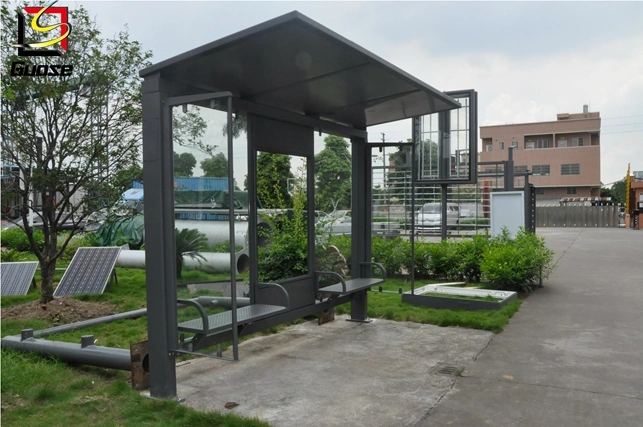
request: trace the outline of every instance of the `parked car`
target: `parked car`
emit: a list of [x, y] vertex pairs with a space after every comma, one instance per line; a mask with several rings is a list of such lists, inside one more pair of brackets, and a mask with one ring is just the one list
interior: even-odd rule
[[[418, 229], [429, 228], [440, 228], [442, 223], [441, 214], [442, 208], [442, 204], [438, 202], [426, 203], [418, 210], [416, 221], [416, 226]], [[453, 203], [447, 203], [447, 227], [454, 227], [458, 225], [460, 216], [458, 204]]]

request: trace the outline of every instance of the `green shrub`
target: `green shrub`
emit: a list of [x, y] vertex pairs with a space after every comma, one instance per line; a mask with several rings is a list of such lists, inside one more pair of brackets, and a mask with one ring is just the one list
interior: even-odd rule
[[460, 263], [457, 244], [459, 244], [452, 239], [444, 240], [439, 243], [430, 244], [429, 249], [429, 267], [433, 276], [444, 278], [448, 280], [459, 279], [463, 276], [460, 270]]
[[14, 249], [10, 249], [8, 250], [4, 250], [0, 252], [0, 257], [1, 255], [0, 261], [3, 262], [19, 262], [24, 260], [24, 256], [23, 252], [20, 252]]
[[[99, 246], [98, 239], [94, 233], [81, 233], [73, 236], [69, 242], [60, 258], [61, 260], [70, 261], [74, 256], [78, 248], [83, 247], [92, 247]], [[57, 244], [57, 248], [60, 249], [67, 238], [70, 232], [63, 232], [58, 235]]]
[[[14, 227], [13, 228], [1, 230], [0, 238], [2, 246], [22, 252], [31, 251], [31, 247], [26, 233], [21, 227]], [[37, 245], [41, 250], [44, 245], [44, 235], [41, 229], [33, 229], [33, 236]]]
[[481, 271], [484, 277], [496, 288], [517, 291], [531, 292], [534, 285], [538, 284], [541, 278], [547, 278], [552, 270], [553, 252], [545, 247], [544, 239], [521, 228], [514, 240], [510, 239], [505, 228], [502, 234], [492, 239], [485, 253], [481, 266]]
[[[229, 253], [230, 251], [230, 244], [229, 240], [225, 240], [227, 241], [217, 243], [213, 245], [209, 246], [204, 249], [204, 252], [225, 253]], [[239, 245], [235, 245], [235, 252], [240, 252], [243, 248], [243, 246]]]
[[406, 261], [409, 257], [410, 253], [410, 243], [399, 237], [392, 239], [386, 239], [377, 236], [373, 236], [372, 241], [372, 257], [374, 261], [383, 264], [387, 274], [391, 276], [401, 274]]
[[[430, 255], [429, 251], [431, 243], [420, 242], [416, 241], [414, 254], [415, 262], [415, 277], [422, 278], [427, 278], [431, 276], [430, 261]], [[410, 272], [412, 267], [411, 264], [411, 246], [409, 242], [405, 249], [404, 269]]]
[[352, 257], [351, 258], [352, 250], [352, 241], [351, 237], [343, 234], [336, 236], [330, 236], [330, 237], [327, 243], [329, 245], [333, 245], [337, 247], [342, 255], [346, 259], [349, 270], [350, 269]]
[[473, 224], [482, 225], [487, 225], [491, 224], [489, 218], [479, 217], [477, 218], [461, 219], [459, 220], [459, 224], [464, 225], [475, 225]]
[[269, 243], [264, 247], [259, 248], [258, 253], [259, 281], [272, 282], [302, 275], [308, 273], [308, 258], [307, 253], [308, 245], [306, 220], [304, 216], [305, 196], [300, 195], [293, 198], [294, 207], [292, 214], [264, 218], [270, 225], [270, 234], [266, 236]]
[[472, 282], [479, 282], [481, 278], [481, 263], [489, 243], [488, 235], [474, 235], [470, 240], [468, 239], [453, 243], [457, 246], [455, 252], [459, 266], [459, 278]]

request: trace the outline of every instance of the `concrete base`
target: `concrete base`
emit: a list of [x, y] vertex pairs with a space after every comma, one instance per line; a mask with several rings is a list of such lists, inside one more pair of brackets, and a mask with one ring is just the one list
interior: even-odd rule
[[186, 405], [205, 411], [226, 411], [225, 404], [231, 401], [240, 404], [231, 410], [240, 415], [259, 418], [276, 427], [299, 427], [308, 425], [389, 427], [415, 425], [454, 385], [456, 377], [435, 372], [434, 367], [439, 364], [454, 366], [461, 369], [469, 365], [493, 336], [491, 332], [389, 321], [378, 319], [369, 324], [345, 322], [346, 316], [338, 316], [336, 321], [320, 326], [314, 321], [290, 327], [279, 334], [256, 338], [240, 344], [240, 363], [230, 363], [208, 359], [197, 359], [177, 367], [178, 397], [184, 399]]

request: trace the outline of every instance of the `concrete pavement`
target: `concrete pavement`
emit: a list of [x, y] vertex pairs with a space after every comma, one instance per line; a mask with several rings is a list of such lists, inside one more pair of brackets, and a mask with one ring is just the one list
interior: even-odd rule
[[[502, 333], [497, 335], [482, 331], [376, 320], [371, 324], [356, 324], [340, 320], [321, 326], [311, 322], [291, 327], [278, 334], [253, 339], [242, 344], [240, 351], [241, 362], [233, 363], [207, 359], [193, 360], [179, 367], [177, 373], [179, 397], [188, 405], [199, 409], [224, 411], [225, 402], [239, 403], [232, 411], [241, 415], [256, 416], [276, 426], [324, 425], [329, 426], [481, 426], [643, 426], [643, 231], [620, 229], [540, 229], [538, 233], [556, 253], [558, 267], [544, 286], [527, 299]], [[441, 366], [464, 368], [462, 377], [440, 374]]]
[[494, 337], [475, 362], [469, 365], [450, 392], [416, 426], [454, 425], [467, 426], [487, 425], [508, 426], [643, 426], [643, 232], [625, 229], [589, 229], [542, 229], [538, 232], [555, 251], [558, 262], [557, 268], [544, 287], [528, 298], [503, 332]]

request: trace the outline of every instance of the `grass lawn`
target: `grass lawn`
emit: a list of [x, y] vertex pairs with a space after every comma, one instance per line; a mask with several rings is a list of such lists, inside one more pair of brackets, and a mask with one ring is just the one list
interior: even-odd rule
[[[230, 414], [198, 412], [173, 401], [144, 398], [130, 387], [129, 372], [93, 367], [75, 366], [53, 359], [10, 350], [2, 350], [1, 373], [2, 423], [8, 426], [59, 426], [74, 425], [119, 426], [268, 426], [259, 420], [243, 418]], [[392, 277], [382, 287], [391, 293], [369, 292], [369, 317], [400, 321], [408, 321], [446, 326], [458, 326], [500, 332], [520, 305], [520, 301], [513, 301], [499, 311], [440, 310], [403, 304], [397, 290], [410, 291], [410, 282]], [[47, 337], [50, 340], [59, 340], [78, 343], [81, 335], [93, 334], [98, 345], [122, 348], [147, 339], [147, 318], [119, 321]], [[116, 305], [121, 312], [139, 309], [146, 306], [145, 274], [144, 270], [117, 268], [118, 283], [102, 295], [78, 296], [80, 300], [102, 302]], [[18, 334], [23, 328], [43, 329], [54, 325], [50, 321], [31, 319], [2, 320], [1, 329], [2, 336]], [[192, 283], [230, 279], [226, 276], [208, 274], [198, 271], [185, 271], [181, 283]], [[1, 297], [1, 306], [5, 308], [39, 299], [39, 290], [31, 289], [27, 296]], [[351, 307], [347, 304], [336, 308], [338, 313], [348, 313]], [[179, 287], [179, 297], [187, 297], [187, 289]], [[279, 332], [280, 326], [263, 332], [268, 333]], [[416, 282], [416, 287], [437, 281]], [[181, 309], [179, 316], [186, 316]], [[63, 275], [59, 272], [56, 281]], [[61, 262], [58, 267], [66, 266]]]

